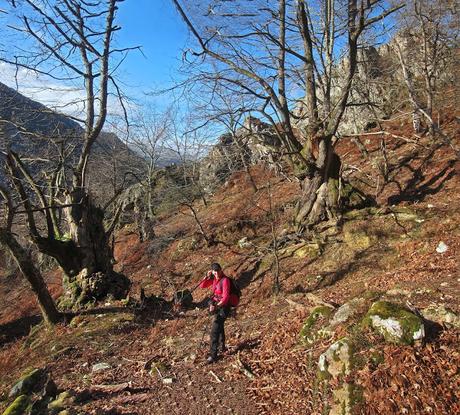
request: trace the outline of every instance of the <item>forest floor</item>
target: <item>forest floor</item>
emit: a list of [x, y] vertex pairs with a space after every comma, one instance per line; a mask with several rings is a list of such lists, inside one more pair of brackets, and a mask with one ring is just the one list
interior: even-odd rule
[[[140, 243], [131, 226], [120, 230], [116, 246], [117, 268], [132, 279], [131, 299], [138, 299], [141, 286], [146, 293], [170, 300], [177, 289], [195, 287], [212, 262], [220, 262], [228, 274], [239, 280], [243, 295], [235, 316], [228, 319], [226, 329], [229, 351], [214, 365], [205, 364], [208, 349], [210, 318], [204, 306], [208, 291], [194, 291], [194, 306], [183, 310], [162, 305], [153, 297], [150, 305], [142, 308], [133, 300], [130, 307], [121, 302], [108, 302], [83, 312], [66, 325], [59, 325], [50, 332], [41, 324], [31, 295], [18, 274], [6, 272], [8, 264], [3, 264], [0, 289], [0, 411], [7, 407], [9, 389], [27, 368], [45, 367], [61, 390], [75, 390], [80, 398], [73, 406], [76, 414], [327, 414], [330, 391], [323, 387], [317, 376], [317, 359], [335, 339], [323, 339], [310, 348], [299, 343], [299, 332], [312, 307], [325, 303], [337, 307], [356, 297], [371, 299], [390, 292], [395, 300], [419, 310], [433, 304], [442, 304], [458, 314], [460, 310], [460, 163], [449, 145], [432, 145], [426, 137], [414, 138], [407, 122], [388, 124], [391, 135], [385, 136], [389, 165], [389, 183], [382, 187], [377, 176], [381, 136], [372, 134], [360, 137], [370, 155], [362, 155], [351, 139], [344, 138], [337, 149], [344, 163], [344, 174], [361, 183], [366, 192], [376, 196], [378, 208], [348, 212], [340, 231], [306, 240], [284, 237], [299, 193], [299, 185], [257, 165], [250, 169], [259, 191], [251, 189], [247, 173], [235, 173], [209, 201], [208, 206], [197, 206], [198, 216], [206, 232], [220, 242], [208, 248], [188, 210], [162, 214], [155, 229], [157, 240]], [[362, 342], [373, 345], [364, 354], [381, 353], [384, 359], [377, 365], [363, 355], [364, 364], [352, 374], [354, 383], [361, 387], [362, 396], [352, 411], [362, 414], [460, 414], [460, 331], [448, 326], [429, 331], [425, 342], [412, 346], [386, 344], [369, 331], [363, 331]], [[280, 242], [280, 294], [273, 294], [274, 271], [271, 232], [273, 224]], [[446, 117], [443, 121], [456, 147], [460, 146], [460, 124], [455, 116]], [[61, 292], [58, 270], [48, 273], [48, 281], [56, 298]], [[448, 247], [442, 254], [435, 251], [441, 241]], [[95, 371], [94, 365], [106, 362], [105, 370]]]

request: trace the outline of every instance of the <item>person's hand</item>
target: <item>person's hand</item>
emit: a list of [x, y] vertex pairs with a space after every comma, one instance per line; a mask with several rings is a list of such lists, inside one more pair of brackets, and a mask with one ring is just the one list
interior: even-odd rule
[[207, 273], [206, 278], [207, 280], [212, 279], [213, 275], [213, 271], [211, 270], [210, 269]]
[[216, 308], [217, 307], [213, 304], [210, 304], [209, 307], [209, 313], [211, 313], [211, 314], [215, 312]]

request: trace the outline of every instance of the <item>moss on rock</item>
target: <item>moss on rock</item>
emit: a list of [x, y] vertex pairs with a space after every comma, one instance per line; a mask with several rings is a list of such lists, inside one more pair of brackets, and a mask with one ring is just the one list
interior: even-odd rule
[[333, 307], [323, 306], [319, 306], [314, 308], [304, 323], [300, 332], [300, 339], [303, 344], [309, 345], [315, 342], [319, 338], [323, 337], [328, 334], [325, 330], [326, 323], [323, 328], [315, 329], [316, 324], [321, 318], [327, 321], [333, 311]]
[[14, 401], [5, 411], [2, 415], [24, 415], [30, 408], [30, 401], [29, 397], [25, 395], [22, 395], [17, 397]]
[[28, 396], [24, 395], [19, 395], [14, 401], [3, 413], [2, 415], [22, 415], [26, 412], [29, 407], [30, 403]]
[[298, 258], [315, 258], [319, 256], [321, 252], [320, 246], [317, 244], [305, 244], [299, 248], [294, 251], [294, 256]]
[[344, 230], [344, 239], [347, 245], [348, 245], [352, 248], [356, 249], [361, 250], [365, 249], [371, 246], [372, 242], [372, 238], [363, 231], [353, 230], [355, 231], [350, 231]]
[[423, 316], [427, 319], [435, 322], [439, 324], [443, 324], [448, 327], [452, 327], [460, 329], [460, 316], [452, 310], [444, 305], [432, 305], [421, 311]]
[[424, 326], [421, 318], [400, 305], [385, 301], [376, 301], [371, 307], [362, 322], [363, 326], [371, 327], [378, 332], [383, 335], [386, 341], [397, 344], [412, 345], [415, 341], [423, 339], [425, 332]]
[[75, 396], [73, 392], [71, 391], [64, 391], [57, 396], [55, 400], [51, 401], [48, 405], [48, 409], [51, 414], [55, 414], [59, 413], [64, 410], [68, 407], [73, 405], [75, 401]]
[[349, 374], [352, 366], [351, 362], [352, 348], [351, 343], [348, 338], [342, 338], [330, 346], [320, 357], [318, 363], [318, 367], [320, 374], [323, 379], [342, 377]]

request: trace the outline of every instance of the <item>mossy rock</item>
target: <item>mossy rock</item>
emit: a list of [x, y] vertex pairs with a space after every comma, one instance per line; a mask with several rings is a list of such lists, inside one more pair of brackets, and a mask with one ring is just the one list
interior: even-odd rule
[[351, 210], [343, 214], [343, 218], [349, 220], [359, 219], [363, 219], [368, 217], [371, 216], [377, 216], [382, 213], [382, 209], [377, 207], [367, 207], [369, 208]]
[[372, 305], [361, 324], [366, 327], [371, 327], [382, 335], [390, 343], [406, 345], [412, 345], [416, 341], [423, 339], [425, 335], [425, 329], [422, 319], [402, 306], [397, 304], [386, 301], [378, 301], [372, 304]]
[[292, 256], [298, 258], [309, 258], [313, 259], [317, 257], [321, 254], [321, 246], [317, 243], [302, 243], [298, 244], [292, 245], [280, 250], [280, 255], [284, 257], [290, 257]]
[[[306, 345], [310, 345], [314, 343], [317, 339], [327, 336], [330, 332], [324, 329], [327, 327], [328, 320], [331, 315], [333, 311], [333, 307], [323, 306], [319, 306], [314, 308], [307, 319], [305, 321], [299, 334], [301, 342]], [[324, 324], [322, 328], [316, 329], [317, 323], [320, 319], [324, 320]]]
[[34, 369], [29, 371], [19, 379], [19, 380], [12, 388], [9, 393], [9, 397], [11, 398], [30, 393], [38, 390], [42, 387], [45, 380], [45, 371], [42, 369]]
[[27, 412], [30, 407], [30, 400], [28, 396], [24, 395], [19, 395], [14, 401], [3, 413], [2, 415], [23, 415]]
[[460, 316], [452, 310], [444, 305], [432, 305], [422, 310], [423, 316], [427, 319], [435, 322], [439, 324], [443, 324], [448, 327], [452, 327], [460, 329]]
[[391, 210], [394, 215], [398, 221], [415, 221], [422, 220], [420, 216], [413, 210], [407, 207], [395, 207], [391, 209]]
[[350, 231], [344, 230], [344, 239], [346, 244], [352, 248], [359, 250], [363, 250], [370, 247], [373, 242], [372, 238], [363, 231], [354, 230]]
[[327, 379], [332, 378], [336, 379], [340, 377], [342, 378], [350, 373], [352, 366], [352, 346], [350, 341], [348, 338], [344, 337], [331, 345], [322, 355], [321, 353], [318, 363], [318, 367], [321, 379]]
[[64, 410], [66, 410], [68, 407], [73, 405], [75, 401], [75, 394], [71, 391], [64, 391], [57, 396], [55, 400], [51, 401], [48, 405], [48, 409], [51, 414], [57, 414]]
[[298, 258], [311, 258], [311, 259], [315, 258], [319, 256], [321, 252], [320, 247], [318, 244], [306, 244], [298, 248], [293, 251], [293, 255]]
[[329, 415], [347, 415], [351, 414], [351, 410], [353, 403], [354, 385], [346, 382], [344, 382], [342, 386], [333, 390], [332, 395], [333, 403], [330, 410]]

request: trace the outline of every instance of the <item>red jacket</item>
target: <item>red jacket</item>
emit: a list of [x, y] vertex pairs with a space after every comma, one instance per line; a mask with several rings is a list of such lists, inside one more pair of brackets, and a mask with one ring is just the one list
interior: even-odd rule
[[206, 288], [212, 286], [213, 292], [213, 298], [216, 302], [220, 303], [224, 306], [232, 306], [234, 307], [238, 305], [239, 299], [236, 295], [231, 293], [230, 281], [228, 277], [224, 275], [218, 281], [216, 278], [208, 279], [203, 280], [200, 284], [200, 288]]

